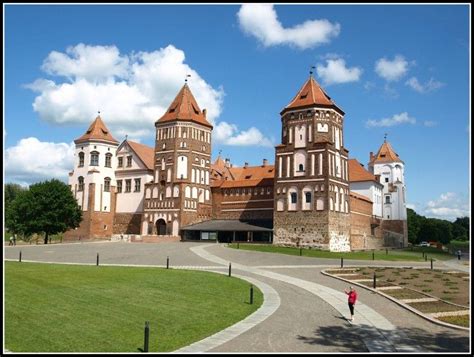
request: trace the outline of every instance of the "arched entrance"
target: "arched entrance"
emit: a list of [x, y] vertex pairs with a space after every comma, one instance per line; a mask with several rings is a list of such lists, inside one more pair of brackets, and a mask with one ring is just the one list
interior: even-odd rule
[[164, 219], [158, 219], [156, 222], [156, 227], [157, 235], [166, 235], [166, 223]]

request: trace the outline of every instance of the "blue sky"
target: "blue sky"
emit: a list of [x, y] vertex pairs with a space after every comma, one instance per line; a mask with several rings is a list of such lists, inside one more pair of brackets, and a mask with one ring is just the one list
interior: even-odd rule
[[308, 77], [310, 66], [315, 66], [315, 78], [338, 105], [345, 111], [345, 145], [353, 158], [367, 165], [370, 150], [376, 152], [382, 143], [384, 134], [405, 163], [408, 202], [418, 212], [428, 216], [452, 219], [457, 216], [470, 214], [469, 198], [470, 158], [470, 31], [469, 27], [470, 9], [467, 5], [221, 5], [5, 5], [4, 73], [5, 181], [26, 184], [54, 177], [67, 181], [67, 172], [72, 169], [72, 141], [84, 132], [99, 110], [103, 119], [118, 141], [128, 137], [153, 147], [154, 121], [160, 117], [190, 73], [189, 84], [201, 107], [206, 107], [215, 127], [213, 135], [213, 156], [220, 151], [236, 165], [259, 165], [264, 157], [274, 163], [274, 146], [280, 143], [280, 112], [291, 100]]

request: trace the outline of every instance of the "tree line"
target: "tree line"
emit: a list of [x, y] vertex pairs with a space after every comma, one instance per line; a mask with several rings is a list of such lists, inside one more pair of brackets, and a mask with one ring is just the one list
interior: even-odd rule
[[79, 227], [82, 217], [82, 212], [68, 185], [58, 180], [54, 179], [53, 180], [37, 183], [26, 188], [17, 184], [7, 183], [4, 188], [5, 198], [5, 226], [9, 233], [17, 234], [23, 237], [27, 238], [34, 234], [44, 234], [44, 243], [47, 244], [50, 236], [56, 234]]
[[409, 242], [413, 244], [417, 244], [423, 241], [436, 241], [445, 244], [449, 244], [452, 240], [461, 241], [469, 241], [469, 217], [461, 217], [452, 222], [445, 220], [434, 218], [428, 218], [418, 214], [412, 209], [408, 208], [407, 211], [408, 237]]

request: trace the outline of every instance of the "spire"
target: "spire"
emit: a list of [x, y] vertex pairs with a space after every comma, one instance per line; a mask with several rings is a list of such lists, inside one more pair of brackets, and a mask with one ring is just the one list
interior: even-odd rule
[[108, 142], [109, 143], [119, 143], [110, 133], [108, 129], [105, 125], [100, 116], [100, 112], [99, 110], [98, 115], [86, 131], [87, 132], [73, 142], [77, 143], [86, 142], [91, 140]]
[[393, 149], [389, 142], [386, 141], [386, 139], [387, 133], [386, 135], [385, 133], [384, 142], [379, 149], [376, 155], [371, 157], [369, 164], [379, 163], [400, 162], [404, 163], [403, 162], [399, 157], [398, 155]]
[[314, 66], [312, 66], [310, 71], [310, 75], [308, 79], [304, 84], [297, 94], [289, 104], [284, 108], [280, 114], [283, 115], [287, 111], [291, 109], [304, 108], [308, 107], [308, 108], [316, 106], [327, 107], [333, 108], [342, 114], [345, 113], [336, 105], [322, 88], [316, 81], [313, 76], [313, 70]]
[[192, 121], [208, 127], [212, 128], [212, 125], [207, 121], [206, 116], [206, 111], [205, 109], [201, 111], [187, 83], [187, 77], [185, 83], [165, 113], [157, 122], [158, 123], [179, 120], [188, 121]]

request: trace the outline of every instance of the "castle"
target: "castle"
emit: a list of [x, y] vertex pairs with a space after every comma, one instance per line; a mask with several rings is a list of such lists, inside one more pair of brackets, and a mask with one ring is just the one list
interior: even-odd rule
[[407, 246], [407, 221], [404, 174], [404, 163], [385, 139], [376, 154], [370, 153], [367, 169], [355, 159], [350, 159], [348, 150], [344, 145], [344, 112], [326, 93], [311, 75], [291, 101], [281, 112], [281, 143], [275, 147], [275, 165], [270, 165], [266, 159], [258, 166], [233, 167], [229, 159], [211, 159], [212, 126], [206, 118], [206, 109], [201, 110], [186, 82], [163, 116], [155, 122], [156, 134], [154, 148], [127, 139], [119, 144], [98, 115], [84, 135], [75, 140], [75, 168], [69, 175], [69, 185], [83, 212], [83, 219], [79, 228], [66, 232], [64, 240], [116, 238], [125, 236], [132, 241], [172, 241], [183, 240], [269, 242], [277, 245], [318, 248], [335, 251]]

